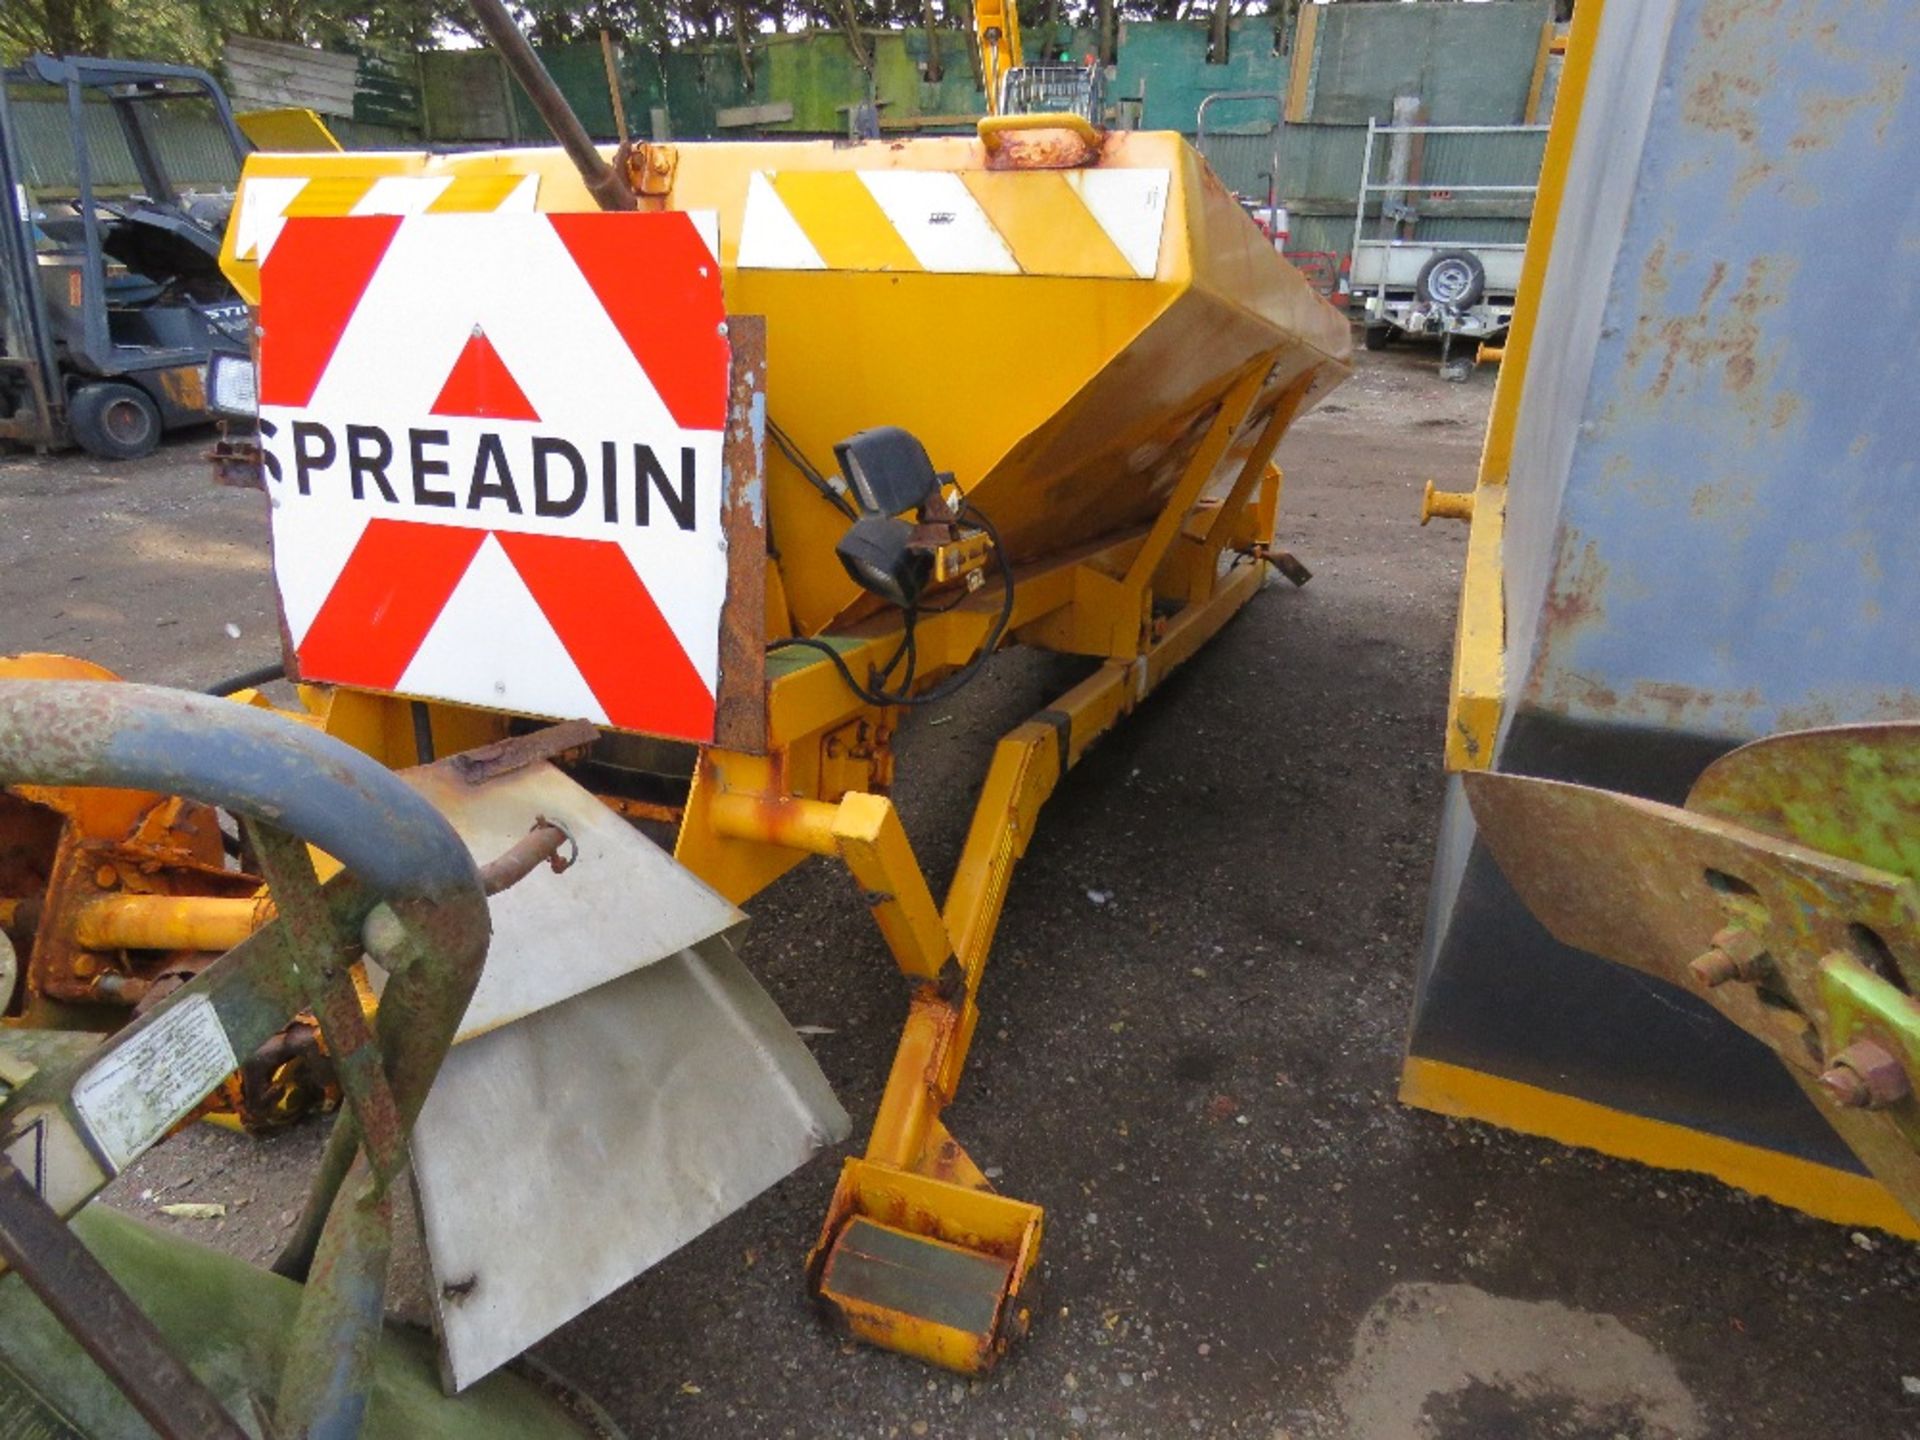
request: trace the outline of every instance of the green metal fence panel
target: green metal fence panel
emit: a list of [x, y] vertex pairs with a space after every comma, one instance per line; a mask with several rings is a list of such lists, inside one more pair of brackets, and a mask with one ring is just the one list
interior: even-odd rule
[[[1281, 137], [1282, 190], [1305, 200], [1350, 203], [1357, 178], [1367, 118], [1387, 118], [1397, 94], [1420, 94], [1434, 123], [1513, 123], [1522, 116], [1550, 0], [1490, 0], [1481, 4], [1334, 5], [1321, 10], [1307, 125], [1287, 126]], [[885, 127], [957, 128], [985, 110], [969, 61], [970, 35], [941, 30], [937, 40], [944, 73], [937, 83], [924, 79], [933, 43], [923, 29], [865, 33], [871, 76], [856, 63], [846, 35], [834, 29], [752, 37], [749, 74], [732, 39], [661, 51], [630, 41], [621, 46], [620, 85], [631, 131], [650, 136], [650, 111], [664, 105], [674, 138], [843, 134], [847, 109], [874, 95]], [[1257, 90], [1284, 97], [1291, 63], [1273, 15], [1232, 20], [1225, 63], [1208, 63], [1209, 25], [1203, 21], [1125, 23], [1117, 33], [1117, 61], [1106, 91], [1113, 101], [1145, 96], [1141, 125], [1195, 134], [1199, 104], [1219, 92]], [[531, 108], [515, 94], [490, 51], [436, 51], [420, 56], [418, 82], [429, 140], [458, 144], [538, 139], [543, 133]], [[601, 49], [596, 40], [541, 48], [541, 54], [591, 134], [611, 140], [615, 129]], [[1060, 25], [1028, 33], [1030, 59], [1076, 61], [1098, 49], [1092, 30]], [[721, 112], [785, 102], [793, 118], [738, 127], [720, 125]], [[1230, 147], [1224, 166], [1250, 183], [1270, 165], [1249, 144]], [[406, 77], [394, 75], [387, 82], [403, 106]], [[397, 115], [361, 115], [357, 119], [405, 125]]]
[[418, 133], [422, 122], [419, 59], [412, 51], [382, 48], [360, 49], [352, 121], [361, 126], [376, 127], [381, 132], [399, 134]]
[[1274, 16], [1240, 18], [1230, 23], [1226, 64], [1208, 64], [1209, 26], [1201, 22], [1151, 22], [1122, 24], [1118, 37], [1116, 74], [1108, 93], [1124, 98], [1146, 92], [1142, 128], [1196, 132], [1198, 105], [1210, 94], [1229, 91], [1258, 90], [1283, 95], [1288, 61], [1277, 51]]
[[1549, 20], [1550, 0], [1490, 0], [1480, 4], [1334, 5], [1321, 10], [1306, 118], [1317, 123], [1364, 125], [1369, 118], [1390, 121], [1395, 95], [1419, 95], [1425, 103], [1425, 122], [1435, 124], [1522, 124], [1543, 25]]
[[232, 191], [238, 184], [240, 166], [229, 134], [210, 98], [184, 96], [163, 102], [143, 104], [140, 111], [161, 170], [177, 191], [203, 193]]
[[435, 142], [511, 141], [520, 138], [516, 131], [517, 115], [511, 96], [509, 80], [497, 56], [491, 50], [435, 51], [421, 55], [421, 86], [426, 138]]
[[1352, 210], [1366, 146], [1365, 128], [1316, 124], [1290, 124], [1282, 127], [1280, 151], [1281, 193], [1295, 209]]

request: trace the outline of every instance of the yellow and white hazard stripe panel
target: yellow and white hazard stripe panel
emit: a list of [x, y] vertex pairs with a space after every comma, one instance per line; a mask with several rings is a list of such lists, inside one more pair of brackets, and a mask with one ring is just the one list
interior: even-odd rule
[[1170, 172], [1163, 169], [1095, 169], [1066, 171], [974, 172], [887, 170], [757, 172], [750, 178], [737, 258], [740, 269], [881, 271], [962, 274], [1049, 275], [1095, 278], [1152, 279], [1157, 272], [1169, 198]]
[[532, 174], [485, 173], [469, 175], [417, 175], [251, 176], [243, 186], [238, 213], [234, 220], [234, 259], [264, 262], [287, 219], [306, 216], [411, 215], [424, 213], [533, 212], [536, 206], [539, 176]]

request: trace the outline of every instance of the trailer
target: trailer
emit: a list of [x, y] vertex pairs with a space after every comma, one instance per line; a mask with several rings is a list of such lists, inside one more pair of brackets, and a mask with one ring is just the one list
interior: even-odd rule
[[1546, 126], [1385, 124], [1370, 119], [1356, 199], [1350, 282], [1353, 300], [1360, 306], [1366, 347], [1378, 351], [1398, 336], [1439, 338], [1442, 375], [1459, 381], [1472, 371], [1473, 355], [1453, 356], [1456, 342], [1497, 342], [1512, 322]]

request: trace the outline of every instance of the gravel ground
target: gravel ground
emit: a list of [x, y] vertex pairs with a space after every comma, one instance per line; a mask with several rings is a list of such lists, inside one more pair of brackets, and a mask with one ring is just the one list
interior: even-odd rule
[[[1316, 573], [1306, 589], [1271, 588], [1061, 785], [1016, 876], [982, 996], [985, 1015], [949, 1126], [1006, 1191], [1048, 1207], [1043, 1309], [1030, 1341], [989, 1378], [969, 1382], [841, 1341], [812, 1314], [799, 1275], [839, 1165], [825, 1156], [558, 1333], [541, 1350], [639, 1436], [1256, 1436], [1266, 1440], [1691, 1440], [1695, 1438], [1920, 1435], [1920, 1361], [1910, 1349], [1920, 1266], [1906, 1243], [1822, 1224], [1720, 1186], [1400, 1108], [1393, 1099], [1441, 788], [1439, 756], [1463, 528], [1414, 525], [1422, 482], [1470, 484], [1492, 379], [1446, 386], [1420, 352], [1379, 354], [1283, 444], [1285, 541]], [[0, 461], [0, 649], [55, 648], [86, 654], [137, 678], [201, 685], [275, 654], [259, 497], [208, 487], [190, 440], [141, 466], [110, 469], [79, 459]], [[757, 898], [744, 954], [794, 1023], [830, 1029], [810, 1042], [864, 1137], [905, 1007], [884, 948], [839, 873], [814, 865]], [[1010, 655], [953, 705], [903, 734], [898, 799], [929, 871], [948, 873], [992, 742], [1073, 678], [1070, 663]], [[159, 1221], [257, 1259], [276, 1246], [317, 1146], [311, 1129], [262, 1144], [203, 1127], [153, 1152], [109, 1197], [136, 1212], [179, 1200], [226, 1202], [225, 1221]]]

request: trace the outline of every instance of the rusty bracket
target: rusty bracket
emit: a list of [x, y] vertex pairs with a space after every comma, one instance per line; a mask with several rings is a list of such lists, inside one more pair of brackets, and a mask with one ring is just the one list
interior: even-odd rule
[[451, 756], [448, 763], [463, 781], [471, 785], [478, 785], [590, 746], [600, 738], [598, 729], [587, 721], [568, 721]]
[[635, 193], [645, 197], [664, 198], [671, 194], [677, 173], [678, 153], [676, 145], [662, 143], [630, 142], [621, 146], [614, 159], [615, 168], [624, 175]]
[[203, 456], [212, 466], [214, 482], [225, 487], [264, 490], [265, 486], [262, 452], [256, 441], [250, 438], [235, 440], [224, 433]]
[[481, 878], [484, 889], [489, 896], [499, 893], [520, 882], [544, 861], [555, 874], [565, 873], [579, 857], [578, 843], [564, 825], [540, 815], [524, 837], [481, 868]]
[[250, 820], [243, 821], [274, 899], [284, 945], [308, 997], [373, 1168], [382, 1185], [390, 1183], [407, 1164], [406, 1127], [387, 1081], [381, 1051], [361, 1005], [348, 963], [355, 937], [343, 933], [322, 893], [305, 843], [272, 826]]

